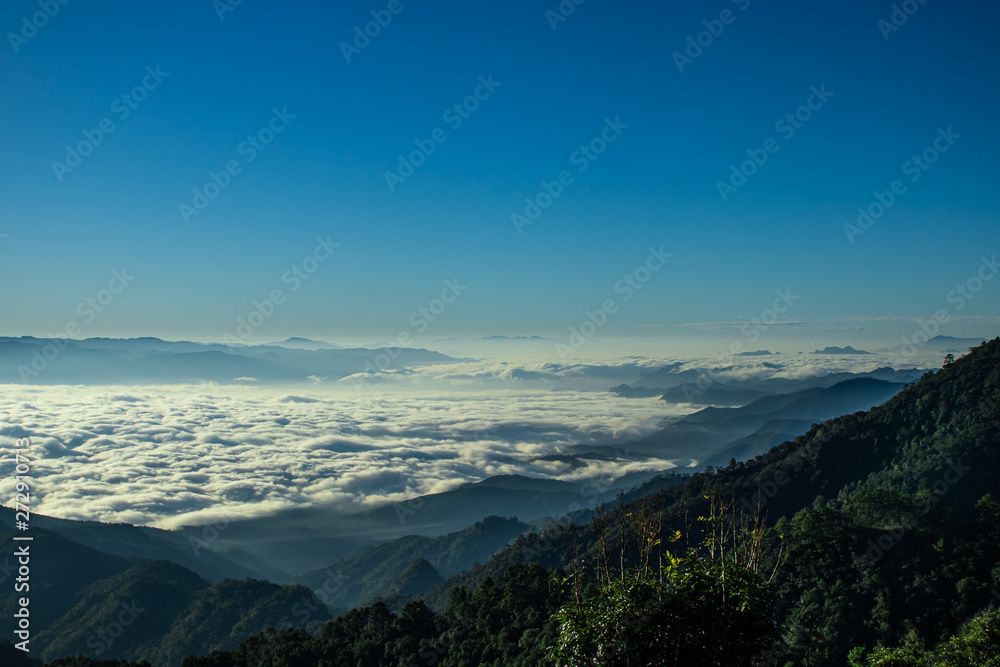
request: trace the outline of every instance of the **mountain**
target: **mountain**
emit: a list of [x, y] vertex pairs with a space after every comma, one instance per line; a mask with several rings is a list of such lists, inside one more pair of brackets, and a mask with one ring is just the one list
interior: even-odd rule
[[642, 372], [638, 379], [631, 383], [634, 387], [661, 388], [669, 388], [678, 387], [685, 384], [696, 384], [702, 376], [704, 376], [707, 370], [718, 372], [725, 369], [717, 368], [708, 369], [694, 368], [682, 370], [684, 363], [679, 362], [666, 365], [655, 371]]
[[332, 618], [329, 611], [322, 601], [304, 586], [280, 586], [269, 582], [248, 579], [239, 581], [227, 580], [211, 587], [195, 591], [173, 619], [167, 632], [148, 646], [136, 651], [137, 656], [159, 665], [177, 665], [184, 656], [234, 648], [248, 637], [267, 628], [303, 628], [315, 631]]
[[[399, 582], [408, 568], [412, 566], [415, 559], [427, 563], [437, 577], [452, 577], [480, 562], [484, 562], [518, 536], [530, 530], [530, 526], [517, 520], [490, 516], [465, 529], [434, 538], [412, 535], [363, 549], [354, 555], [302, 576], [298, 581], [318, 592], [330, 589], [330, 581], [342, 582], [325, 600], [329, 605], [339, 608], [354, 608], [378, 598], [389, 598], [402, 595]], [[407, 595], [424, 594], [442, 582], [440, 581], [417, 592], [410, 589]], [[425, 567], [421, 570], [426, 574], [430, 571]], [[419, 581], [429, 581], [425, 576]]]
[[775, 354], [767, 350], [758, 350], [756, 351], [747, 351], [738, 353], [734, 356], [769, 356]]
[[[971, 348], [977, 347], [985, 342], [986, 338], [963, 338], [939, 335], [931, 338], [924, 343], [919, 345], [918, 349], [926, 351], [932, 351], [942, 354], [953, 354], [960, 355], [964, 354]], [[882, 350], [884, 352], [896, 354], [900, 354], [909, 349], [909, 346], [905, 344]]]
[[667, 366], [654, 372], [643, 375], [638, 381], [613, 387], [609, 391], [626, 398], [644, 398], [659, 395], [665, 402], [737, 407], [745, 405], [764, 396], [787, 393], [818, 387], [829, 387], [846, 380], [867, 378], [899, 383], [906, 383], [918, 380], [925, 371], [920, 369], [898, 369], [882, 367], [863, 373], [843, 372], [829, 373], [803, 378], [792, 379], [773, 376], [752, 377], [743, 379], [724, 378], [705, 381], [709, 377], [725, 369], [696, 368], [679, 371], [680, 363]]
[[766, 424], [775, 420], [783, 420], [786, 428], [792, 428], [785, 435], [798, 435], [805, 432], [812, 423], [864, 409], [883, 403], [904, 387], [900, 384], [865, 378], [844, 381], [827, 388], [811, 388], [786, 394], [765, 396], [739, 408], [709, 407], [679, 419], [651, 436], [625, 446], [630, 452], [665, 459], [689, 459], [704, 461], [724, 450], [733, 442], [752, 435]]
[[296, 349], [311, 350], [328, 349], [343, 349], [343, 346], [325, 342], [317, 341], [301, 337], [291, 337], [284, 340], [271, 343], [268, 345]]
[[[29, 546], [32, 581], [28, 582], [30, 595], [32, 625], [36, 634], [39, 629], [51, 626], [77, 603], [87, 587], [97, 581], [120, 574], [132, 567], [133, 563], [126, 559], [102, 553], [44, 529], [32, 530], [32, 540]], [[15, 622], [13, 614], [17, 607], [17, 593], [14, 584], [18, 567], [13, 538], [16, 534], [13, 530], [3, 529], [0, 534], [3, 543], [10, 546], [3, 557], [2, 572], [3, 585], [0, 589], [0, 637], [14, 637]]]
[[429, 592], [445, 581], [442, 576], [426, 559], [418, 558], [403, 570], [396, 579], [384, 592], [384, 596], [388, 598], [409, 598]]
[[[345, 349], [289, 347], [277, 345], [206, 344], [181, 341], [169, 342], [154, 338], [124, 339], [44, 339], [22, 337], [18, 338], [0, 338], [0, 382], [38, 384], [167, 384], [212, 382], [228, 384], [239, 378], [251, 378], [258, 383], [305, 383], [311, 375], [335, 380], [372, 369], [379, 354], [390, 352], [382, 349], [350, 348]], [[396, 370], [415, 365], [453, 362], [457, 360], [440, 353], [422, 349], [401, 348], [390, 351]]]
[[697, 405], [707, 405], [737, 407], [742, 406], [761, 398], [778, 393], [768, 390], [729, 386], [721, 383], [716, 383], [704, 389], [700, 389], [696, 386], [690, 385], [662, 390], [658, 390], [661, 400], [670, 403], [689, 403]]
[[848, 345], [849, 346], [843, 347], [829, 346], [821, 350], [816, 350], [811, 354], [838, 355], [865, 355], [873, 353], [862, 350], [858, 350]]
[[[93, 521], [74, 521], [33, 514], [32, 525], [46, 530], [68, 540], [106, 554], [129, 559], [167, 560], [180, 564], [213, 583], [228, 578], [260, 577], [264, 573], [254, 568], [245, 566], [170, 531], [124, 524], [109, 524]], [[13, 509], [0, 506], [0, 530], [13, 531], [15, 518]]]
[[[16, 593], [13, 584], [0, 589], [3, 637], [13, 637], [18, 596], [29, 596], [33, 651], [47, 660], [82, 654], [103, 658], [146, 659], [156, 665], [176, 665], [186, 655], [234, 647], [254, 633], [282, 623], [304, 628], [308, 623], [322, 623], [330, 618], [329, 611], [305, 586], [282, 586], [250, 579], [228, 580], [212, 585], [187, 568], [167, 561], [126, 559], [101, 552], [34, 525], [30, 545], [30, 589]], [[13, 533], [2, 531], [0, 539], [11, 545]]]
[[[36, 641], [46, 659], [70, 656], [90, 651], [96, 657], [145, 658], [143, 647], [148, 644], [157, 644], [169, 633], [171, 624], [178, 612], [188, 604], [194, 592], [206, 587], [207, 583], [189, 570], [165, 561], [151, 561], [142, 563], [111, 577], [96, 581], [84, 588], [76, 604], [58, 619], [46, 627], [36, 629]], [[123, 629], [109, 634], [105, 629], [116, 623]]]
[[786, 393], [811, 388], [826, 388], [847, 380], [862, 379], [871, 379], [894, 383], [908, 383], [918, 381], [926, 371], [925, 369], [903, 369], [899, 370], [889, 367], [879, 367], [874, 370], [860, 373], [850, 372], [829, 373], [805, 378], [793, 379], [772, 376], [764, 378], [731, 381], [726, 385], [733, 388], [740, 387], [749, 388], [776, 393]]
[[[351, 557], [363, 547], [413, 535], [435, 537], [462, 530], [496, 513], [498, 509], [525, 522], [552, 516], [558, 516], [582, 507], [594, 507], [639, 484], [656, 473], [649, 472], [597, 485], [515, 475], [495, 476], [479, 482], [464, 484], [450, 491], [422, 496], [364, 511], [347, 513], [320, 506], [285, 510], [266, 517], [231, 521], [226, 529], [210, 546], [222, 556], [232, 549], [239, 549], [268, 564], [280, 564], [280, 569], [293, 574], [301, 574], [328, 567], [339, 560]], [[186, 540], [201, 535], [202, 528], [188, 526], [173, 533]], [[594, 457], [601, 458], [607, 453], [597, 452]]]
[[716, 466], [726, 466], [731, 460], [744, 461], [765, 453], [774, 447], [784, 442], [794, 440], [797, 436], [807, 432], [814, 422], [810, 420], [792, 419], [773, 419], [766, 422], [749, 435], [737, 439], [727, 444], [723, 450], [704, 461], [705, 465]]
[[[777, 655], [784, 664], [809, 664], [818, 667], [845, 666], [852, 646], [864, 653], [878, 644], [894, 646], [924, 638], [929, 645], [956, 633], [965, 621], [991, 606], [1000, 588], [1000, 380], [1000, 339], [995, 339], [906, 388], [879, 407], [816, 424], [804, 434], [746, 462], [694, 475], [685, 485], [664, 487], [651, 494], [641, 489], [625, 499], [624, 515], [654, 510], [665, 535], [685, 530], [692, 516], [709, 514], [708, 499], [721, 493], [743, 514], [761, 512], [768, 529], [765, 570], [777, 573], [772, 587], [782, 639]], [[425, 598], [437, 609], [452, 609], [455, 589], [474, 591], [532, 563], [548, 568], [569, 566], [575, 559], [592, 563], [602, 548], [589, 528], [568, 523], [538, 534], [527, 534], [483, 564], [446, 582]], [[675, 553], [702, 538], [696, 531], [669, 548]], [[623, 538], [615, 520], [608, 523], [611, 548]], [[524, 631], [539, 633], [550, 627], [540, 622]], [[1000, 649], [994, 637], [991, 652]]]
[[[648, 398], [661, 396], [666, 390], [660, 388], [638, 387], [632, 387], [624, 383], [609, 389], [610, 392], [624, 398]], [[683, 401], [674, 401], [678, 403]]]

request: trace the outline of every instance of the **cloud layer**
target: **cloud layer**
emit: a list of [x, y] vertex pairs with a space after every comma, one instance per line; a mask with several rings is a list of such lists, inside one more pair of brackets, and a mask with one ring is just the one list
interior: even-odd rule
[[[59, 517], [135, 523], [168, 527], [207, 521], [218, 515], [261, 516], [289, 507], [323, 504], [346, 511], [440, 491], [498, 474], [524, 474], [573, 480], [620, 475], [673, 465], [668, 461], [633, 461], [626, 452], [616, 460], [559, 459], [577, 444], [622, 444], [655, 431], [661, 418], [686, 414], [698, 408], [687, 404], [669, 405], [656, 399], [623, 399], [606, 392], [609, 387], [638, 379], [676, 360], [685, 371], [711, 369], [716, 380], [768, 377], [802, 378], [834, 371], [868, 372], [887, 362], [884, 354], [871, 355], [782, 355], [678, 360], [629, 357], [602, 363], [518, 363], [463, 361], [343, 380], [284, 388], [253, 386], [252, 377], [230, 385], [111, 387], [5, 385], [0, 393], [0, 437], [32, 436], [32, 510]], [[0, 461], [0, 495], [13, 499], [13, 460]], [[929, 350], [911, 362], [931, 367], [940, 353]]]
[[[290, 394], [255, 388], [226, 386], [115, 388], [5, 386], [3, 390], [0, 437], [32, 436], [33, 511], [60, 517], [118, 521], [167, 527], [210, 519], [215, 513], [263, 515], [285, 507], [328, 503], [345, 510], [443, 490], [492, 475], [516, 473], [572, 479], [649, 469], [649, 465], [629, 461], [571, 464], [538, 458], [567, 451], [573, 443], [603, 444], [624, 441], [649, 432], [670, 409], [654, 399], [626, 400], [605, 394], [561, 391], [520, 390], [425, 394], [406, 390], [355, 401], [352, 393], [330, 391]], [[0, 494], [13, 498], [13, 461], [0, 463]]]

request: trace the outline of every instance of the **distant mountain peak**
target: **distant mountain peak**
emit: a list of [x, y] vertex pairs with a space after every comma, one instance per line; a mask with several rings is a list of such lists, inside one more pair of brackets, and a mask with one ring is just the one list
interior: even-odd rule
[[812, 354], [873, 354], [870, 352], [856, 349], [849, 345], [844, 347], [829, 346], [821, 350], [815, 350]]
[[281, 341], [269, 343], [269, 345], [299, 349], [317, 350], [320, 349], [338, 349], [340, 346], [323, 341], [319, 341], [303, 337], [293, 336]]

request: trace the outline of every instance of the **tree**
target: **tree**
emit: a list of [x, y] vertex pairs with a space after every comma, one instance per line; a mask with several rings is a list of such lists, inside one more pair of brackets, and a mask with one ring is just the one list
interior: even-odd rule
[[943, 642], [930, 651], [925, 651], [922, 643], [912, 631], [902, 646], [895, 648], [877, 647], [872, 654], [865, 656], [864, 650], [860, 647], [853, 650], [850, 657], [852, 667], [966, 667], [974, 665], [978, 667], [1000, 667], [1000, 612], [993, 610], [980, 614], [970, 622], [962, 633]]
[[[585, 596], [579, 573], [563, 581], [574, 585], [574, 599], [556, 613], [560, 633], [550, 655], [560, 667], [678, 666], [693, 667], [725, 665], [733, 667], [749, 667], [779, 639], [768, 582], [758, 571], [761, 564], [763, 528], [756, 518], [751, 528], [738, 524], [733, 501], [727, 504], [720, 494], [713, 498], [710, 517], [699, 517], [707, 524], [703, 543], [681, 558], [660, 550], [662, 525], [644, 509], [625, 517], [623, 507], [619, 507], [619, 525], [630, 528], [637, 545], [638, 565], [612, 572], [606, 553], [607, 532], [601, 534], [604, 559], [599, 565], [595, 591]], [[626, 560], [625, 529], [620, 534], [621, 563]], [[679, 542], [679, 530], [667, 541]], [[659, 556], [657, 565], [651, 564], [654, 553]]]

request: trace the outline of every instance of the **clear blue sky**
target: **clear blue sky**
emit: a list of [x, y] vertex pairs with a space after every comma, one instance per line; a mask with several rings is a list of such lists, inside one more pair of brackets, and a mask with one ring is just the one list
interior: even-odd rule
[[[22, 18], [41, 11], [37, 2], [13, 0], [0, 9], [0, 147], [0, 277], [4, 335], [57, 333], [72, 319], [82, 322], [82, 335], [218, 338], [275, 288], [288, 297], [255, 335], [386, 338], [408, 328], [409, 315], [441, 294], [446, 278], [469, 286], [425, 335], [561, 335], [609, 297], [620, 306], [602, 335], [660, 335], [678, 324], [734, 321], [759, 315], [783, 287], [801, 296], [787, 316], [809, 327], [840, 327], [853, 318], [925, 316], [949, 306], [945, 295], [980, 269], [980, 257], [1000, 252], [1000, 76], [999, 8], [991, 2], [929, 0], [885, 39], [877, 23], [892, 16], [891, 2], [808, 3], [717, 0], [687, 3], [586, 1], [553, 30], [545, 10], [559, 11], [556, 0], [479, 3], [400, 0], [401, 11], [348, 63], [342, 48], [388, 1], [270, 3], [246, 0], [219, 18], [218, 3], [68, 3], [26, 40]], [[907, 187], [888, 211], [851, 244], [843, 227], [897, 178]], [[565, 169], [574, 180], [541, 216], [518, 233], [510, 217]], [[613, 286], [661, 245], [674, 255], [627, 304]], [[780, 149], [724, 202], [716, 184], [772, 137]], [[392, 192], [384, 175], [439, 127], [448, 138]], [[185, 223], [179, 208], [233, 159], [241, 170], [207, 207]], [[91, 323], [82, 321], [76, 306], [102, 289], [121, 266], [136, 277]], [[294, 292], [281, 276], [315, 248], [318, 235], [341, 246]], [[948, 126], [960, 136], [915, 183], [902, 170]], [[570, 155], [600, 135], [608, 117], [629, 125], [583, 173]], [[71, 173], [52, 167], [107, 117], [115, 127]], [[813, 85], [833, 93], [789, 139], [774, 123], [807, 102]], [[251, 163], [240, 144], [269, 124], [275, 108], [295, 115]], [[443, 114], [492, 76], [500, 85], [456, 128]], [[996, 318], [1000, 296], [999, 280], [987, 283], [959, 314], [964, 318]], [[703, 20], [722, 32], [679, 72], [674, 55], [706, 29]], [[119, 98], [145, 80], [151, 89], [133, 110]], [[953, 334], [995, 335], [969, 319]], [[147, 72], [158, 67], [168, 75], [158, 83]]]

